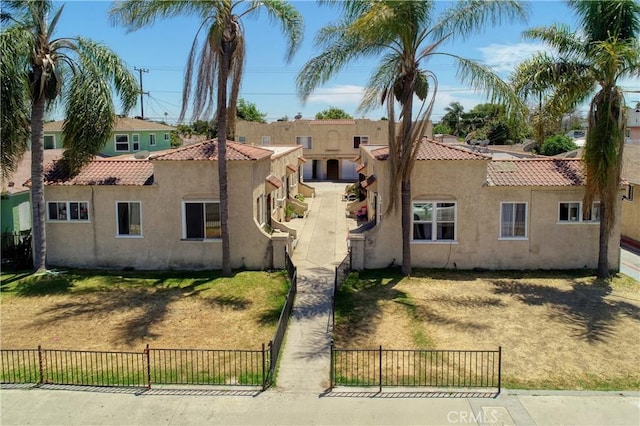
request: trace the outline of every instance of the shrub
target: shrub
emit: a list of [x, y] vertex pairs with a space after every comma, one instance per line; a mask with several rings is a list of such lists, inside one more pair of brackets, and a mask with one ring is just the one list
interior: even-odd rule
[[539, 154], [547, 156], [552, 156], [577, 149], [578, 148], [570, 137], [564, 135], [559, 134], [550, 137], [545, 140], [539, 150]]

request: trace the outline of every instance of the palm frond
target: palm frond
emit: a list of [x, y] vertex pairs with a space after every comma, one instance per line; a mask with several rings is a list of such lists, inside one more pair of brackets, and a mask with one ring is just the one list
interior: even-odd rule
[[113, 7], [109, 10], [109, 17], [113, 26], [121, 25], [131, 32], [154, 24], [156, 20], [176, 17], [193, 15], [205, 17], [215, 12], [224, 0], [210, 1], [155, 0], [144, 1], [134, 0], [127, 0], [114, 3]]
[[560, 55], [564, 57], [569, 56], [584, 55], [585, 49], [585, 44], [578, 34], [571, 31], [568, 25], [564, 24], [554, 24], [548, 27], [540, 27], [532, 28], [522, 32], [523, 39], [535, 40], [539, 40], [547, 44], [552, 48]]
[[287, 63], [290, 62], [300, 45], [302, 41], [304, 33], [304, 24], [302, 16], [294, 6], [289, 3], [279, 0], [263, 0], [258, 2], [266, 11], [271, 20], [279, 24], [288, 42], [288, 46], [286, 56]]

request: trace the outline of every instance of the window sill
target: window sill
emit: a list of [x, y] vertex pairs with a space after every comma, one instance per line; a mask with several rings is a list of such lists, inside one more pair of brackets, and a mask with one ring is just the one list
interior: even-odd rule
[[86, 224], [91, 223], [90, 220], [48, 220], [50, 219], [46, 220], [46, 223], [72, 223], [76, 224], [78, 223], [82, 223]]
[[411, 244], [424, 245], [457, 245], [459, 241], [455, 240], [439, 240], [435, 241], [425, 240], [411, 240]]
[[498, 240], [501, 241], [527, 241], [529, 240], [528, 237], [499, 237]]
[[598, 225], [601, 223], [598, 221], [560, 221], [555, 223], [557, 224], [555, 225]]
[[213, 239], [195, 238], [182, 238], [181, 241], [184, 242], [222, 242], [222, 239], [220, 238]]
[[116, 235], [116, 238], [121, 239], [142, 239], [145, 237], [142, 235]]

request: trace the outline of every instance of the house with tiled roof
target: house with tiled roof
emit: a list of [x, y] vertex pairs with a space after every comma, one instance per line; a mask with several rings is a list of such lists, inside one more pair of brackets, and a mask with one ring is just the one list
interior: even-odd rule
[[[583, 204], [585, 185], [582, 163], [580, 159], [544, 158], [494, 160], [490, 156], [457, 146], [424, 139], [419, 146], [411, 181], [412, 206], [411, 257], [413, 267], [475, 269], [555, 269], [596, 268], [598, 258], [599, 204], [597, 200], [588, 209]], [[350, 232], [352, 262], [355, 269], [384, 267], [402, 262], [402, 244], [399, 194], [394, 194], [398, 200], [397, 209], [387, 212], [390, 196], [389, 192], [388, 147], [365, 146], [360, 148], [359, 167], [359, 184], [366, 192], [366, 200], [354, 203], [365, 215], [363, 226]], [[609, 262], [611, 269], [618, 269], [620, 227], [616, 225], [610, 239]]]
[[[220, 269], [222, 261], [217, 141], [211, 140], [184, 147], [157, 153], [143, 159], [127, 156], [94, 159], [74, 177], [65, 177], [56, 165], [47, 169], [45, 179], [47, 251], [49, 265], [96, 268], [172, 269]], [[300, 181], [298, 170], [303, 161], [301, 147], [254, 147], [229, 141], [227, 145], [230, 247], [232, 268], [264, 269], [284, 267], [284, 249], [292, 243], [295, 231], [288, 228], [284, 219], [284, 207], [291, 203], [300, 214], [304, 214], [305, 204], [294, 198], [300, 192], [311, 196], [313, 190]]]
[[[384, 120], [354, 119], [335, 119], [319, 120], [298, 119], [291, 121], [280, 121], [269, 123], [250, 122], [239, 120], [236, 124], [236, 142], [260, 146], [277, 145], [299, 145], [303, 147], [305, 158], [309, 160], [304, 164], [302, 172], [305, 180], [354, 181], [358, 175], [353, 160], [358, 154], [360, 145], [386, 145], [388, 141], [388, 121]], [[431, 135], [432, 127], [430, 122], [425, 134]], [[401, 126], [396, 126], [396, 132]]]
[[[160, 123], [136, 118], [124, 117], [118, 117], [115, 124], [113, 135], [100, 152], [106, 156], [113, 156], [133, 153], [145, 151], [152, 152], [171, 148], [171, 132], [177, 128]], [[44, 123], [44, 144], [45, 150], [63, 148], [64, 140], [62, 132], [63, 126], [63, 120]]]

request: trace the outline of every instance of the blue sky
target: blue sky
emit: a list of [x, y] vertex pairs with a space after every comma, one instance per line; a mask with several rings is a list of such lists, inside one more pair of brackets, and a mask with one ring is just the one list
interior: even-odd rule
[[[284, 61], [286, 43], [278, 27], [273, 26], [265, 14], [244, 20], [247, 51], [241, 97], [257, 105], [258, 109], [266, 113], [268, 122], [286, 116], [292, 118], [300, 112], [304, 118], [313, 118], [317, 112], [335, 106], [343, 109], [354, 117], [376, 119], [386, 115], [383, 108], [364, 114], [356, 112], [363, 88], [376, 60], [354, 63], [320, 88], [303, 104], [296, 95], [295, 80], [298, 72], [306, 61], [320, 52], [312, 43], [319, 28], [337, 19], [338, 11], [337, 7], [321, 6], [314, 1], [293, 1], [305, 20], [305, 34], [303, 42], [290, 64]], [[142, 76], [144, 89], [150, 93], [144, 99], [145, 117], [175, 123], [180, 110], [184, 68], [188, 52], [199, 24], [195, 18], [175, 18], [157, 21], [153, 26], [130, 33], [123, 28], [111, 26], [107, 16], [111, 1], [68, 1], [57, 5], [66, 4], [55, 34], [59, 37], [83, 36], [104, 43], [120, 55], [138, 77], [134, 67], [148, 69]], [[521, 32], [527, 28], [561, 22], [575, 28], [574, 18], [564, 3], [559, 1], [529, 1], [530, 15], [527, 23], [515, 22], [486, 30], [468, 40], [444, 45], [442, 51], [478, 60], [492, 67], [505, 79], [517, 63], [544, 47], [536, 43], [522, 40]], [[468, 110], [477, 104], [486, 101], [482, 93], [475, 93], [456, 79], [456, 67], [443, 57], [433, 59], [424, 66], [435, 72], [438, 78], [439, 88], [432, 120], [437, 122], [444, 113], [443, 109], [451, 102], [458, 101]], [[640, 81], [636, 79], [621, 82], [627, 90], [640, 90]], [[640, 94], [630, 93], [627, 99], [629, 103], [640, 100]], [[437, 2], [437, 10], [445, 9], [449, 2]], [[140, 104], [129, 115], [140, 115]], [[53, 118], [62, 118], [59, 112]]]

